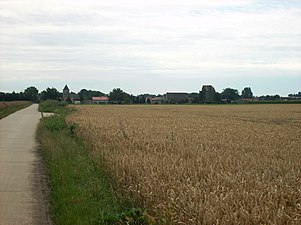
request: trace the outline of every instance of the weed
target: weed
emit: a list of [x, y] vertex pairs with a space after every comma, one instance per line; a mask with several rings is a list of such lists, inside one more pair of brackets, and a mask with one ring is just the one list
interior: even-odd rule
[[54, 115], [46, 118], [44, 118], [45, 122], [45, 124], [46, 128], [50, 130], [51, 131], [58, 131], [62, 130], [68, 126], [66, 125], [64, 117], [59, 115]]

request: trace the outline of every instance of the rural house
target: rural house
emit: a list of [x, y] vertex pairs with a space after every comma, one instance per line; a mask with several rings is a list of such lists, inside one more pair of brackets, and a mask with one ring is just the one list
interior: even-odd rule
[[164, 96], [164, 98], [167, 104], [168, 103], [185, 103], [189, 101], [188, 94], [188, 93], [172, 92], [167, 92]]
[[92, 100], [93, 104], [108, 104], [109, 102], [109, 98], [106, 96], [103, 96], [99, 97], [92, 97]]
[[162, 97], [149, 97], [145, 98], [145, 103], [150, 104], [163, 104], [164, 102], [164, 98]]

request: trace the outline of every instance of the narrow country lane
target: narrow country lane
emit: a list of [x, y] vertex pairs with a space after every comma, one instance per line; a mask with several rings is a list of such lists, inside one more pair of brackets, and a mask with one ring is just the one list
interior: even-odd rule
[[0, 225], [38, 225], [50, 224], [44, 197], [45, 188], [45, 184], [41, 168], [41, 160], [38, 151], [38, 145], [36, 141], [36, 131], [39, 120], [42, 117], [38, 111], [38, 105], [34, 104], [29, 107], [8, 116], [0, 120]]

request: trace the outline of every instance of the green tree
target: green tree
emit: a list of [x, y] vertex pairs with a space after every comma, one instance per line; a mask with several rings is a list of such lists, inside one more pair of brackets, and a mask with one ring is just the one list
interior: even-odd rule
[[288, 97], [301, 97], [301, 92], [296, 93], [298, 94], [289, 94]]
[[189, 94], [188, 93], [189, 99], [190, 99], [192, 103], [199, 103], [200, 99], [199, 93], [194, 92]]
[[130, 98], [129, 94], [125, 93], [124, 91], [119, 88], [114, 88], [109, 94], [110, 101], [120, 104], [126, 103], [130, 103]]
[[81, 101], [86, 100], [91, 100], [93, 96], [94, 97], [98, 97], [105, 96], [105, 93], [98, 91], [83, 89], [82, 90], [81, 89], [79, 93], [78, 91], [78, 94], [80, 98]]
[[253, 98], [253, 94], [251, 88], [249, 87], [245, 87], [242, 91], [241, 97], [243, 98], [247, 98], [248, 99]]
[[202, 90], [200, 90], [199, 93], [199, 102], [203, 102], [204, 100], [204, 94]]
[[231, 102], [236, 100], [240, 98], [239, 93], [237, 89], [227, 88], [226, 89], [225, 88], [221, 94], [221, 99], [226, 99], [227, 102]]
[[215, 98], [216, 102], [220, 102], [221, 100], [221, 94], [217, 92], [215, 94]]
[[49, 99], [54, 100], [59, 100], [60, 98], [60, 94], [57, 90], [56, 88], [49, 88], [49, 86], [46, 90], [42, 91], [41, 96], [41, 100], [45, 100]]
[[33, 102], [37, 102], [38, 100], [38, 89], [36, 87], [32, 86], [30, 87], [29, 87], [25, 89], [23, 94], [26, 99], [31, 101]]

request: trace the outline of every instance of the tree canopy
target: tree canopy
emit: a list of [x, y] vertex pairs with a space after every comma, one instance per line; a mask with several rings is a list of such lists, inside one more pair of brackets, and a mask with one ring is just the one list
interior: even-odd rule
[[91, 100], [93, 96], [94, 97], [98, 97], [105, 96], [105, 93], [98, 91], [83, 89], [81, 89], [79, 93], [78, 91], [78, 94], [80, 98], [81, 101], [86, 100]]
[[253, 98], [253, 94], [251, 88], [249, 87], [245, 87], [242, 91], [241, 97], [244, 98], [248, 99]]
[[290, 94], [287, 96], [292, 97], [301, 97], [301, 91], [296, 94]]
[[119, 104], [128, 103], [130, 102], [130, 95], [125, 92], [119, 88], [115, 88], [109, 93], [109, 97], [111, 101]]
[[46, 99], [55, 100], [59, 100], [61, 96], [60, 95], [60, 94], [56, 88], [50, 88], [48, 87], [47, 89], [41, 92], [41, 100], [48, 100]]
[[226, 89], [225, 88], [221, 94], [221, 99], [224, 99], [229, 102], [234, 101], [240, 98], [240, 97], [239, 93], [237, 89], [227, 88]]
[[27, 88], [24, 90], [24, 97], [28, 100], [29, 100], [33, 102], [37, 102], [38, 100], [38, 89], [36, 87], [32, 86]]
[[0, 92], [0, 101], [11, 101], [22, 100], [26, 100], [36, 102], [38, 101], [38, 90], [36, 87], [32, 86], [25, 89], [24, 92], [15, 93], [17, 92], [13, 91], [12, 93], [8, 93]]

